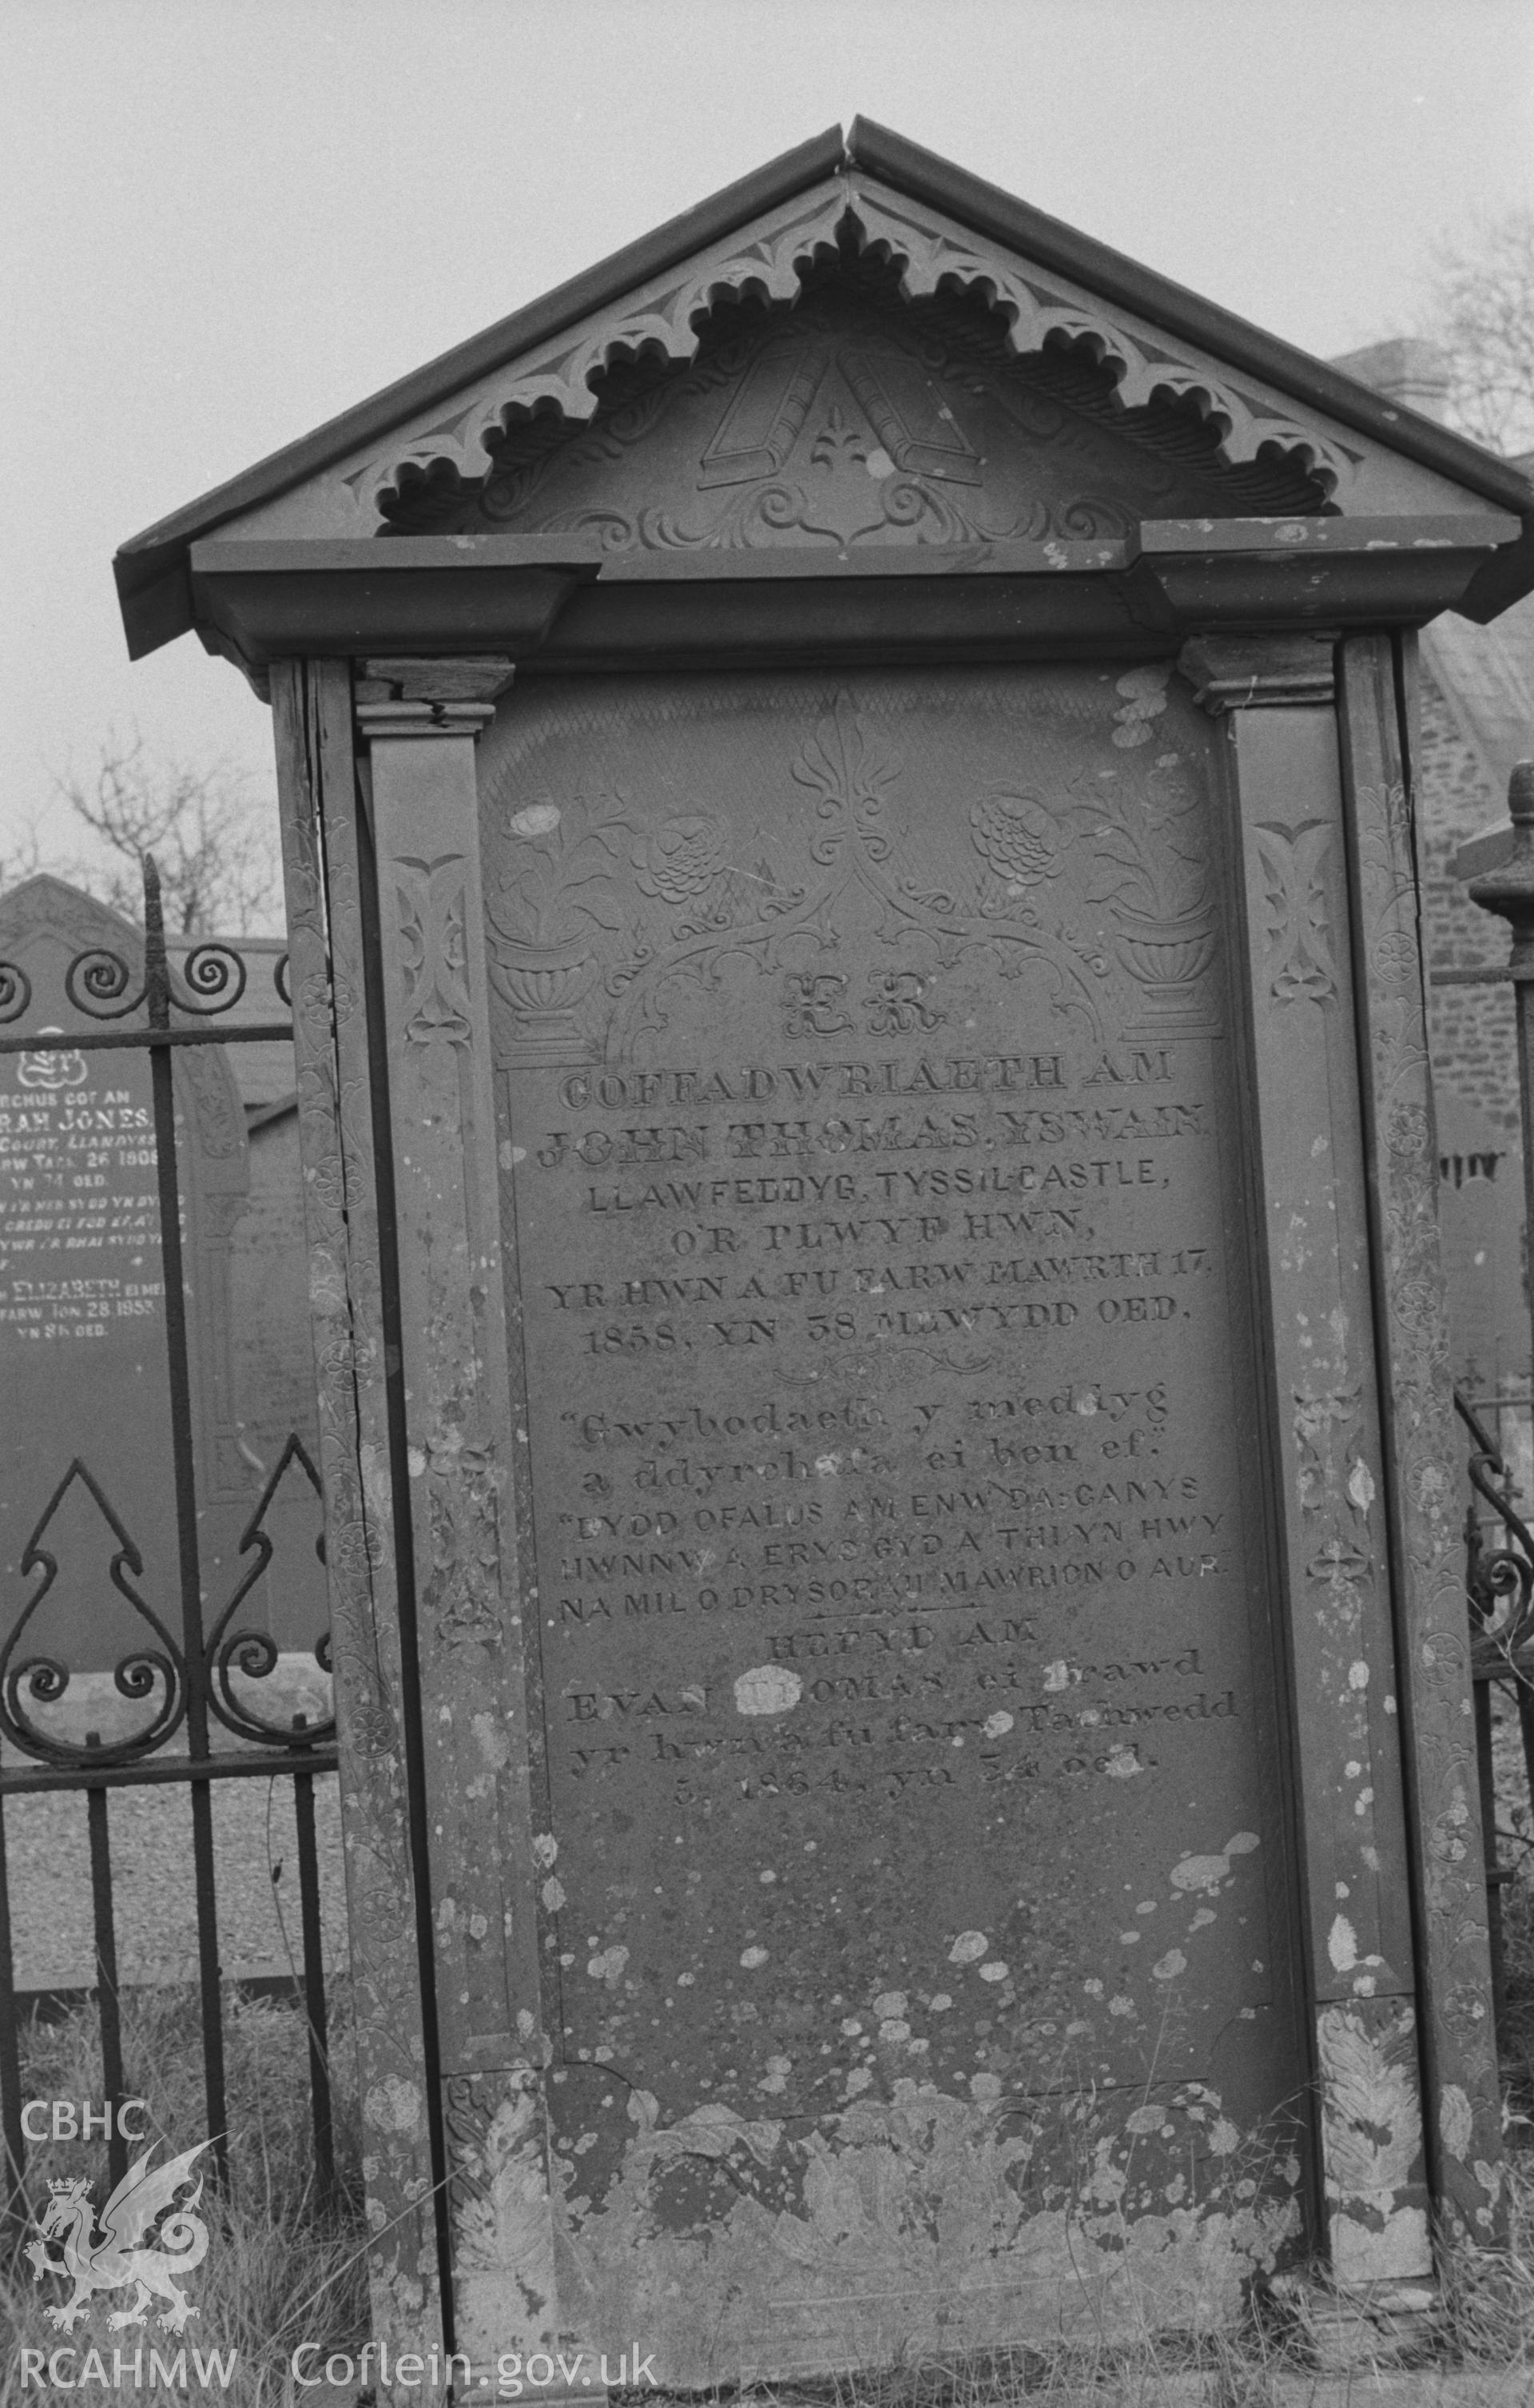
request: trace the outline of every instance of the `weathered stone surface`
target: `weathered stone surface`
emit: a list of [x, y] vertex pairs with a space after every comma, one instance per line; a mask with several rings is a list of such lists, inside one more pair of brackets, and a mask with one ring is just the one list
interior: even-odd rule
[[723, 2364], [882, 2355], [903, 2333], [979, 2344], [1037, 2314], [1122, 2314], [1143, 2283], [1201, 2322], [1293, 2224], [1295, 2031], [1275, 2005], [1284, 1833], [1264, 1770], [1272, 1708], [1252, 1348], [1212, 726], [1159, 668], [518, 692], [480, 750], [486, 905], [504, 1091], [505, 1221], [532, 1479], [520, 1532], [523, 1590], [538, 1624], [546, 1813], [545, 1959], [560, 2059], [549, 2088], [567, 2189], [563, 2230], [585, 2324], [660, 2331], [674, 2380], [702, 2380]]
[[[439, 2329], [436, 2240], [417, 1925], [419, 1864], [412, 1862], [403, 1727], [405, 1677], [389, 1478], [378, 1215], [363, 1004], [364, 978], [356, 829], [347, 807], [353, 785], [350, 675], [343, 663], [288, 666], [273, 681], [288, 918], [291, 932], [305, 1229], [324, 1501], [337, 1721], [342, 1753], [341, 1801], [374, 2338], [400, 2352]], [[327, 798], [333, 825], [320, 836]]]

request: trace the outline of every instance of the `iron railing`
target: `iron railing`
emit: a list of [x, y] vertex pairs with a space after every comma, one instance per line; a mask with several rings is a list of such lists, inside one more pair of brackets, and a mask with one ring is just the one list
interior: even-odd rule
[[[1501, 1892], [1515, 1871], [1501, 1862], [1503, 1842], [1528, 1847], [1534, 1833], [1501, 1827], [1491, 1689], [1499, 1684], [1514, 1703], [1522, 1746], [1526, 1818], [1534, 1815], [1534, 1626], [1530, 1598], [1534, 1579], [1534, 1538], [1511, 1501], [1516, 1491], [1502, 1440], [1507, 1412], [1529, 1402], [1527, 1391], [1471, 1400], [1456, 1391], [1456, 1409], [1470, 1436], [1468, 1477], [1473, 1495], [1466, 1519], [1466, 1582], [1471, 1629], [1471, 1663], [1496, 2020], [1499, 2043], [1511, 2042]], [[1534, 1244], [1534, 761], [1516, 764], [1508, 781], [1508, 826], [1476, 847], [1485, 867], [1469, 881], [1468, 899], [1508, 924], [1511, 940], [1506, 963], [1430, 969], [1429, 987], [1506, 986], [1513, 998], [1521, 1131], [1526, 1244]], [[1523, 1308], [1534, 1320], [1534, 1292], [1525, 1272]]]
[[1465, 1517], [1466, 1581], [1471, 1626], [1471, 1667], [1495, 2020], [1499, 2037], [1505, 2040], [1509, 2028], [1502, 1890], [1519, 1870], [1502, 1861], [1505, 1847], [1534, 1848], [1534, 1832], [1498, 1819], [1501, 1806], [1492, 1702], [1493, 1686], [1500, 1687], [1514, 1707], [1521, 1744], [1528, 1807], [1534, 1807], [1534, 1535], [1512, 1504], [1515, 1491], [1505, 1455], [1470, 1400], [1456, 1387], [1454, 1402], [1471, 1440], [1467, 1473], [1473, 1494]]
[[[309, 2086], [317, 2195], [329, 2203], [335, 2179], [315, 1784], [337, 1770], [334, 1720], [277, 1719], [234, 1687], [234, 1675], [257, 1683], [277, 1670], [279, 1651], [269, 1634], [240, 1618], [276, 1552], [267, 1523], [279, 1486], [297, 1470], [320, 1499], [320, 1474], [299, 1435], [290, 1435], [236, 1544], [244, 1573], [225, 1601], [205, 1612], [173, 1059], [178, 1049], [213, 1043], [291, 1044], [291, 1020], [227, 1021], [249, 983], [246, 959], [224, 941], [202, 941], [173, 964], [166, 947], [158, 874], [144, 863], [145, 938], [142, 972], [102, 945], [71, 960], [64, 985], [80, 1025], [13, 1034], [33, 999], [22, 968], [0, 961], [0, 1055], [142, 1049], [149, 1057], [177, 1560], [174, 1605], [144, 1593], [144, 1555], [122, 1512], [88, 1462], [77, 1455], [64, 1469], [22, 1551], [21, 1575], [41, 1581], [8, 1627], [0, 1620], [0, 2129], [6, 2165], [0, 2220], [14, 2231], [28, 2214], [20, 2036], [4, 1815], [9, 1799], [47, 1793], [83, 1792], [87, 1814], [95, 1975], [111, 2184], [126, 2172], [128, 2143], [118, 2131], [125, 2074], [109, 1796], [148, 1784], [181, 1784], [189, 1796], [206, 2128], [220, 2183], [229, 2180], [224, 2049], [225, 1985], [220, 1968], [211, 1784], [217, 1781], [291, 1780], [300, 1902], [301, 1970], [294, 1978], [307, 2018]], [[142, 1628], [111, 1674], [117, 1695], [142, 1710], [126, 1735], [66, 1737], [36, 1714], [65, 1698], [73, 1669], [28, 1637], [61, 1571], [50, 1527], [78, 1483], [92, 1500], [116, 1541], [107, 1577]], [[278, 999], [291, 1007], [285, 954], [276, 963]], [[328, 1631], [314, 1644], [315, 1662], [329, 1672]]]

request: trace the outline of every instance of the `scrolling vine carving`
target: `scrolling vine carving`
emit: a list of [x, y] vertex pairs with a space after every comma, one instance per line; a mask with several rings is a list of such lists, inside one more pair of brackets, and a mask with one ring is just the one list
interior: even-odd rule
[[[491, 981], [512, 1015], [502, 1055], [512, 1067], [629, 1060], [667, 1025], [679, 984], [717, 989], [732, 958], [779, 980], [784, 1034], [803, 1039], [934, 1030], [946, 1019], [933, 983], [977, 947], [990, 948], [1001, 977], [1044, 976], [1053, 1014], [1078, 1015], [1091, 1036], [1102, 1035], [1104, 999], [1116, 965], [1140, 992], [1125, 1033], [1135, 1042], [1218, 1033], [1218, 996], [1209, 978], [1218, 945], [1197, 787], [1171, 752], [1143, 778], [1133, 810], [1113, 811], [1088, 791], [1040, 792], [1019, 782], [993, 783], [973, 798], [965, 814], [972, 864], [923, 865], [886, 809], [905, 770], [887, 733], [842, 692], [785, 762], [788, 781], [815, 804], [807, 835], [786, 834], [788, 813], [761, 824], [745, 859], [724, 816], [701, 802], [651, 824], [625, 791], [523, 804], [502, 821], [501, 876], [487, 903]], [[854, 996], [843, 973], [819, 964], [871, 921], [874, 940], [908, 955]], [[1113, 740], [1164, 708], [1165, 669], [1134, 670], [1119, 681]], [[1072, 924], [1072, 896], [1109, 909], [1113, 953]], [[926, 967], [908, 960], [915, 941]]]
[[[490, 913], [493, 982], [513, 1005], [512, 1062], [629, 1058], [643, 1039], [669, 1023], [668, 990], [680, 981], [717, 988], [730, 957], [743, 957], [763, 974], [788, 977], [783, 997], [790, 1025], [802, 1034], [830, 1036], [849, 1024], [831, 974], [805, 973], [797, 965], [806, 946], [829, 954], [844, 940], [845, 914], [856, 899], [874, 911], [876, 939], [891, 946], [924, 938], [945, 969], [978, 943], [996, 948], [1006, 978], [1034, 967], [1046, 972], [1055, 1011], [1082, 1013], [1092, 1034], [1101, 1034], [1100, 984], [1108, 966], [1093, 968], [1031, 904], [1031, 875], [1003, 881], [994, 870], [1026, 838], [1058, 852], [1063, 837], [1032, 833], [1056, 823], [1028, 797], [992, 796], [978, 804], [976, 849], [984, 865], [967, 896], [932, 885], [901, 866], [885, 817], [885, 800], [902, 773], [899, 757], [844, 692], [798, 746], [788, 773], [816, 806], [806, 855], [819, 877], [796, 883], [763, 853], [749, 865], [731, 860], [724, 822], [709, 811], [684, 812], [635, 836], [621, 864], [611, 843], [617, 829], [631, 825], [619, 797], [576, 839], [547, 824], [546, 805], [512, 815], [507, 831], [533, 858], [525, 871], [515, 857]], [[608, 970], [602, 992], [606, 1026], [588, 1041], [568, 1028], [569, 1052], [554, 1051], [531, 1033], [519, 989], [527, 948], [514, 914], [526, 925], [533, 897], [552, 882], [568, 910], [601, 927], [633, 926], [630, 953]], [[923, 980], [896, 975], [868, 999], [874, 1023], [936, 1025]], [[619, 882], [663, 906], [660, 928], [619, 909]]]

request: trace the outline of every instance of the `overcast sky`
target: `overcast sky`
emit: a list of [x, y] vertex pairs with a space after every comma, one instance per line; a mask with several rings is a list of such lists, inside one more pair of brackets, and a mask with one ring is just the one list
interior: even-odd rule
[[1421, 310], [1432, 237], [1468, 238], [1477, 219], [1534, 199], [1534, 0], [0, 0], [7, 483], [0, 732], [0, 855], [35, 814], [50, 841], [74, 842], [50, 791], [53, 769], [92, 761], [110, 726], [194, 761], [224, 753], [269, 777], [269, 718], [233, 670], [188, 638], [135, 667], [127, 664], [108, 563], [124, 538], [784, 149], [858, 112], [876, 119], [1322, 356], [1413, 327]]

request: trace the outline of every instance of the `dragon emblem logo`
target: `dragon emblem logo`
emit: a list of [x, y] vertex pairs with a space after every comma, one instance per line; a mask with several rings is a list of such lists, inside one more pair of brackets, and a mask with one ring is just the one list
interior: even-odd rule
[[[135, 2285], [133, 2304], [107, 2317], [108, 2329], [145, 2325], [151, 2301], [157, 2297], [170, 2303], [158, 2321], [162, 2329], [178, 2333], [197, 2312], [177, 2282], [201, 2263], [208, 2248], [207, 2226], [193, 2213], [204, 2186], [199, 2174], [190, 2199], [165, 2218], [154, 2247], [141, 2245], [160, 2216], [192, 2179], [192, 2163], [210, 2143], [206, 2142], [153, 2168], [154, 2143], [129, 2169], [100, 2212], [101, 2237], [92, 2240], [96, 2218], [88, 2179], [55, 2180], [38, 2229], [42, 2237], [25, 2245], [36, 2281], [51, 2272], [73, 2282], [72, 2295], [63, 2304], [44, 2311], [55, 2329], [67, 2332], [90, 2314], [92, 2293]], [[63, 2258], [50, 2257], [48, 2243], [61, 2240]]]

